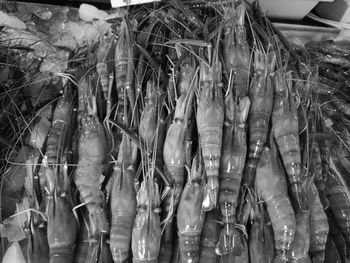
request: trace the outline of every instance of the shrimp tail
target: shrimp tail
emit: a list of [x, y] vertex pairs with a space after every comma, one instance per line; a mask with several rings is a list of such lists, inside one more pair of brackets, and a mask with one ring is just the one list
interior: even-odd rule
[[244, 250], [243, 241], [241, 235], [238, 231], [233, 224], [225, 224], [224, 228], [219, 237], [218, 243], [215, 250], [216, 254], [221, 255], [225, 255], [231, 253], [236, 256], [240, 256], [241, 255], [243, 250]]

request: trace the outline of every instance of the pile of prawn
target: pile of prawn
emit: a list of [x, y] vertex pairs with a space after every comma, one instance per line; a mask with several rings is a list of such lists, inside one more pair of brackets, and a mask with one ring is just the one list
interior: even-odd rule
[[350, 99], [348, 74], [350, 69], [350, 42], [309, 42], [304, 46], [291, 45], [283, 35], [261, 12], [257, 3], [251, 5], [242, 0], [205, 2], [178, 1], [132, 6], [105, 12], [86, 5], [77, 10], [60, 7], [44, 9], [6, 9], [10, 18], [0, 31], [0, 48], [7, 51], [0, 55], [1, 99], [3, 110], [0, 114], [1, 143], [1, 252], [2, 262], [98, 263], [119, 262], [252, 262], [314, 262], [347, 262], [349, 258], [350, 238]]

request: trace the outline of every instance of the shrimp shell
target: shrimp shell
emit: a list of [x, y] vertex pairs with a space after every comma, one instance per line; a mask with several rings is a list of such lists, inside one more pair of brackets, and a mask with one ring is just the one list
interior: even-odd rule
[[220, 232], [219, 219], [219, 214], [217, 210], [214, 209], [206, 213], [203, 227], [202, 232], [200, 244], [200, 253], [199, 262], [204, 263], [216, 263], [218, 258], [218, 257], [215, 251], [216, 244], [217, 244]]
[[[226, 114], [224, 127], [223, 144], [221, 156], [219, 180], [220, 180], [219, 203], [224, 225], [216, 251], [219, 254], [226, 254], [240, 246], [235, 241], [238, 234], [234, 227], [236, 220], [236, 212], [238, 197], [246, 156], [247, 149], [246, 140], [246, 130], [245, 126], [250, 104], [249, 98], [245, 97], [241, 99], [239, 105], [235, 105], [232, 95], [230, 97], [231, 92], [225, 100], [225, 108]], [[232, 119], [228, 116], [233, 113]]]
[[273, 95], [272, 80], [270, 76], [271, 71], [274, 69], [274, 62], [275, 54], [271, 53], [266, 56], [257, 51], [255, 52], [254, 75], [249, 88], [249, 96], [251, 103], [248, 118], [248, 141], [249, 149], [248, 160], [246, 164], [243, 178], [245, 183], [250, 187], [254, 186], [254, 181], [257, 165], [263, 150], [263, 147], [266, 141], [273, 105]]
[[132, 243], [133, 261], [134, 263], [145, 262], [156, 263], [160, 248], [161, 235], [160, 218], [159, 214], [160, 196], [157, 184], [147, 177], [141, 184], [141, 188], [137, 194], [137, 199], [138, 211], [134, 223], [132, 234]]
[[246, 30], [244, 25], [245, 15], [246, 10], [245, 3], [240, 3], [236, 10], [231, 11], [230, 9], [226, 11], [227, 15], [226, 20], [229, 21], [226, 25], [224, 29], [224, 39], [223, 46], [225, 62], [227, 69], [232, 72], [234, 92], [237, 97], [240, 98], [247, 96], [248, 92], [249, 82], [250, 60], [250, 54], [249, 45], [247, 41]]
[[325, 192], [330, 204], [330, 210], [331, 210], [335, 220], [337, 223], [348, 245], [350, 244], [350, 205], [349, 192], [347, 187], [340, 174], [331, 168], [326, 180], [326, 185]]
[[310, 245], [310, 225], [309, 220], [310, 216], [309, 212], [301, 212], [296, 215], [296, 230], [293, 241], [292, 243], [290, 253], [291, 251], [291, 258], [289, 262], [294, 263], [311, 263], [311, 260], [308, 254]]
[[309, 202], [310, 212], [310, 252], [312, 259], [314, 263], [324, 262], [325, 252], [326, 243], [329, 230], [329, 226], [326, 213], [325, 213], [321, 202], [319, 196], [317, 189], [314, 182], [310, 182], [308, 191], [307, 192], [307, 197]]
[[74, 178], [75, 183], [79, 191], [82, 201], [86, 204], [90, 214], [93, 218], [94, 224], [100, 232], [106, 233], [109, 229], [105, 212], [103, 208], [105, 200], [104, 194], [98, 187], [101, 174], [102, 174], [102, 161], [104, 160], [106, 153], [106, 140], [102, 126], [96, 116], [89, 116], [85, 115], [82, 120], [82, 127], [79, 142], [78, 153], [79, 151], [79, 159]]
[[71, 201], [69, 196], [62, 196], [58, 197], [49, 197], [47, 201], [47, 209], [48, 223], [47, 228], [48, 242], [50, 249], [50, 263], [66, 263], [73, 262], [74, 253], [75, 247], [75, 243], [78, 230], [78, 226], [73, 213], [72, 208]]
[[296, 221], [294, 211], [288, 196], [286, 179], [283, 176], [283, 171], [277, 161], [277, 155], [272, 152], [269, 148], [265, 147], [258, 165], [256, 174], [255, 185], [258, 194], [262, 196], [267, 206], [267, 209], [273, 226], [276, 252], [276, 255], [274, 261], [275, 263], [288, 261], [288, 254], [293, 240], [296, 227]]
[[111, 195], [111, 212], [112, 216], [111, 220], [110, 241], [110, 248], [114, 262], [126, 262], [129, 256], [129, 249], [131, 241], [132, 230], [136, 213], [136, 194], [134, 186], [134, 179], [136, 171], [137, 147], [132, 141], [124, 135], [119, 150], [117, 163], [114, 168]]
[[218, 198], [219, 188], [219, 169], [221, 153], [222, 138], [224, 118], [224, 105], [221, 82], [221, 65], [219, 61], [215, 61], [212, 66], [208, 67], [205, 63], [201, 63], [200, 72], [200, 88], [197, 113], [196, 117], [200, 143], [204, 160], [207, 177], [207, 183], [205, 187], [205, 192], [202, 207], [203, 211], [208, 211], [216, 207]]
[[198, 155], [193, 162], [188, 182], [185, 186], [179, 204], [177, 214], [177, 223], [179, 239], [179, 245], [181, 256], [181, 261], [190, 263], [199, 262], [200, 237], [205, 217], [205, 213], [202, 211], [201, 206], [203, 199], [203, 186], [201, 182], [202, 171], [203, 171], [201, 162], [198, 163]]

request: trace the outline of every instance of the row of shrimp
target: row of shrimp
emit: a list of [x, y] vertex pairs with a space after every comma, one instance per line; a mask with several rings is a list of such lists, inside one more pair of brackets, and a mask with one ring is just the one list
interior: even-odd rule
[[[101, 35], [97, 46], [87, 46], [85, 62], [75, 62], [76, 73], [59, 75], [65, 85], [59, 97], [38, 113], [38, 120], [29, 125], [31, 130], [27, 144], [32, 154], [23, 153], [27, 172], [24, 180], [25, 198], [4, 222], [6, 235], [11, 244], [2, 262], [276, 262], [334, 262], [330, 255], [339, 258], [339, 262], [347, 262], [350, 243], [350, 194], [347, 186], [350, 181], [344, 174], [350, 172], [348, 157], [349, 142], [346, 94], [335, 94], [343, 101], [337, 101], [334, 94], [320, 93], [313, 87], [317, 78], [306, 62], [300, 66], [303, 75], [295, 71], [295, 61], [285, 61], [283, 51], [271, 28], [265, 32], [255, 29], [261, 21], [250, 23], [250, 6], [242, 0], [216, 7], [201, 22], [201, 15], [178, 0], [157, 9], [133, 9], [124, 17], [112, 22], [116, 32]], [[1, 193], [9, 200], [20, 200], [21, 187], [6, 182]], [[11, 179], [16, 171], [9, 169], [4, 176]], [[329, 107], [329, 96], [338, 110]], [[216, 17], [215, 22], [208, 17], [214, 13]], [[19, 232], [14, 236], [10, 234], [14, 229]], [[24, 257], [23, 247], [28, 250]]]

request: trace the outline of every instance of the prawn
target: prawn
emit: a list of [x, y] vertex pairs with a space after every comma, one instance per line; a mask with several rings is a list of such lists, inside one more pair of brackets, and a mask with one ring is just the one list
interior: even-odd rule
[[249, 240], [249, 247], [250, 263], [257, 263], [261, 262], [268, 263], [272, 263], [274, 259], [274, 243], [273, 230], [270, 221], [268, 217], [268, 213], [266, 213], [266, 209], [263, 202], [256, 200], [255, 205], [255, 209], [253, 210], [252, 223], [250, 231]]
[[136, 197], [137, 201], [137, 212], [132, 232], [132, 245], [133, 261], [134, 263], [141, 262], [150, 262], [155, 263], [157, 260], [160, 248], [161, 235], [160, 218], [160, 196], [158, 186], [148, 174], [147, 174], [142, 183]]
[[308, 253], [309, 252], [310, 242], [310, 214], [311, 213], [302, 211], [296, 215], [296, 229], [290, 252], [290, 261], [288, 262], [295, 263], [311, 263], [311, 260]]
[[30, 263], [45, 263], [49, 262], [50, 258], [49, 257], [49, 247], [47, 235], [47, 230], [45, 222], [41, 218], [33, 216], [32, 217], [30, 221], [30, 234], [28, 238], [28, 249], [27, 247], [28, 261]]
[[296, 226], [296, 221], [294, 211], [287, 193], [287, 185], [286, 180], [283, 176], [283, 171], [277, 161], [277, 156], [275, 152], [266, 147], [264, 147], [257, 169], [255, 184], [257, 194], [261, 195], [266, 204], [274, 232], [274, 236], [276, 253], [274, 261], [276, 263], [287, 262], [289, 258], [289, 252], [294, 237]]
[[105, 158], [107, 145], [106, 144], [106, 139], [102, 125], [99, 121], [95, 110], [89, 109], [82, 117], [81, 124], [81, 128], [78, 145], [79, 160], [75, 171], [74, 180], [77, 187], [80, 193], [80, 198], [87, 207], [92, 220], [93, 225], [96, 226], [97, 230], [102, 233], [107, 233], [109, 230], [107, 219], [103, 206], [105, 201], [104, 193], [98, 188], [101, 173], [103, 168], [102, 163]]
[[224, 37], [223, 46], [225, 62], [227, 68], [229, 72], [229, 74], [232, 78], [232, 82], [236, 97], [240, 98], [244, 97], [248, 95], [249, 78], [250, 66], [250, 53], [249, 46], [246, 35], [246, 30], [244, 25], [246, 9], [245, 3], [241, 2], [235, 10], [227, 10], [225, 19], [228, 23], [225, 23], [224, 32]]
[[110, 81], [109, 77], [113, 70], [112, 68], [111, 70], [112, 64], [110, 61], [113, 54], [112, 55], [113, 50], [112, 47], [114, 44], [113, 36], [111, 35], [104, 35], [100, 37], [100, 42], [97, 49], [96, 54], [96, 60], [97, 58], [96, 66], [96, 70], [99, 77], [99, 79], [101, 86], [104, 98], [108, 102], [110, 97], [109, 92]]
[[[182, 94], [177, 100], [176, 105], [173, 123], [169, 127], [165, 139], [163, 149], [163, 159], [165, 170], [173, 179], [175, 184], [173, 192], [173, 196], [167, 195], [163, 204], [163, 209], [168, 213], [167, 218], [167, 223], [169, 230], [171, 227], [173, 214], [180, 200], [180, 199], [184, 184], [184, 174], [186, 158], [185, 149], [185, 135], [188, 128], [189, 117], [188, 113], [192, 105], [192, 99], [196, 87], [195, 84], [189, 89], [191, 90], [186, 94]], [[194, 83], [196, 80], [196, 76], [194, 76]]]
[[[317, 173], [314, 177], [314, 182], [317, 188], [321, 202], [325, 210], [326, 209], [327, 209], [329, 205], [328, 201], [325, 195], [325, 180], [329, 171], [330, 155], [330, 140], [328, 139], [321, 139], [320, 137], [318, 140], [316, 136], [316, 141], [314, 145], [313, 147], [312, 145], [312, 154], [311, 159], [315, 159], [314, 160], [317, 164], [315, 172], [317, 172]], [[321, 163], [321, 175], [319, 175], [319, 168], [318, 164], [319, 160]]]
[[191, 171], [188, 170], [188, 181], [184, 188], [178, 207], [177, 214], [177, 224], [179, 239], [179, 245], [181, 256], [181, 262], [186, 262], [190, 263], [199, 262], [200, 237], [205, 217], [205, 213], [202, 211], [201, 206], [203, 199], [203, 186], [202, 182], [203, 168], [202, 160], [198, 153], [194, 158]]
[[245, 166], [243, 178], [244, 184], [250, 187], [254, 186], [254, 181], [257, 165], [261, 155], [267, 136], [273, 105], [273, 93], [272, 80], [270, 75], [274, 69], [275, 65], [275, 53], [272, 52], [266, 55], [263, 54], [259, 51], [255, 51], [254, 58], [254, 73], [249, 90], [249, 96], [251, 103], [248, 118], [248, 141], [249, 149], [248, 160]]
[[204, 263], [216, 263], [218, 258], [218, 257], [215, 251], [216, 244], [217, 244], [220, 232], [219, 218], [219, 214], [217, 210], [213, 209], [205, 214], [205, 218], [203, 226], [202, 233], [200, 241], [200, 251], [199, 262]]
[[114, 171], [112, 176], [111, 197], [111, 215], [112, 213], [110, 236], [110, 248], [114, 262], [124, 262], [128, 259], [132, 230], [136, 213], [136, 194], [134, 186], [134, 182], [136, 170], [137, 154], [137, 147], [135, 143], [124, 134], [122, 140], [118, 154], [118, 159], [114, 167]]
[[[202, 151], [207, 177], [207, 182], [205, 186], [204, 197], [202, 207], [203, 211], [210, 211], [217, 205], [219, 190], [219, 171], [224, 119], [224, 104], [222, 90], [222, 71], [221, 64], [217, 56], [209, 65], [202, 61], [200, 67], [199, 88], [200, 88], [197, 105], [198, 105], [196, 118], [200, 145]], [[208, 47], [209, 50], [212, 47]]]
[[325, 213], [321, 202], [319, 196], [317, 189], [313, 181], [311, 181], [308, 186], [307, 197], [309, 203], [310, 213], [310, 254], [313, 262], [315, 263], [324, 262], [325, 252], [325, 248], [327, 240], [328, 233], [329, 231], [329, 227], [326, 213]]
[[139, 131], [140, 137], [143, 141], [147, 148], [153, 150], [153, 143], [156, 138], [155, 137], [157, 126], [158, 114], [158, 92], [159, 94], [158, 88], [153, 81], [149, 80], [147, 83], [147, 93], [145, 101], [145, 106], [142, 112], [140, 121], [139, 126]]
[[328, 255], [327, 251], [328, 241], [331, 240], [336, 249], [339, 254], [338, 256], [342, 259], [341, 262], [346, 262], [346, 258], [348, 254], [348, 248], [344, 237], [332, 214], [332, 213], [328, 208], [327, 213], [328, 220], [329, 226], [329, 232], [328, 239], [326, 244], [325, 261], [325, 263]]
[[68, 194], [63, 192], [61, 195], [57, 196], [56, 194], [52, 197], [47, 197], [46, 212], [48, 220], [47, 227], [47, 236], [48, 242], [50, 249], [50, 263], [64, 263], [73, 262], [74, 252], [75, 248], [75, 244], [78, 228], [77, 222], [76, 221], [72, 210], [73, 206], [71, 198]]
[[224, 227], [220, 235], [219, 241], [216, 248], [216, 251], [219, 255], [228, 253], [235, 249], [239, 249], [239, 245], [236, 241], [238, 234], [234, 227], [235, 227], [236, 217], [236, 211], [239, 191], [244, 167], [247, 149], [246, 142], [246, 121], [249, 110], [250, 102], [248, 96], [241, 99], [238, 105], [234, 102], [232, 92], [229, 92], [225, 100], [225, 119], [223, 133], [223, 144], [221, 156], [219, 180], [220, 184], [219, 197], [219, 202], [221, 213], [223, 217]]
[[331, 166], [330, 170], [325, 183], [325, 194], [329, 201], [331, 211], [343, 235], [348, 246], [349, 246], [350, 242], [350, 198], [349, 200], [350, 195], [347, 186], [339, 173]]
[[272, 118], [273, 134], [283, 161], [284, 166], [288, 176], [288, 180], [292, 191], [291, 196], [296, 203], [298, 210], [304, 211], [308, 210], [306, 196], [302, 189], [301, 166], [301, 155], [299, 135], [298, 118], [297, 111], [290, 95], [288, 95], [291, 84], [291, 76], [286, 75], [286, 79], [282, 76], [282, 71], [277, 71], [275, 77], [275, 94]]
[[131, 37], [128, 26], [124, 19], [120, 27], [119, 38], [116, 45], [115, 50], [114, 57], [115, 73], [116, 87], [118, 95], [117, 117], [117, 121], [121, 123], [125, 123], [124, 108], [124, 104], [125, 100], [124, 95], [126, 93], [129, 99], [131, 108], [135, 105], [134, 90], [133, 83], [134, 85], [134, 74], [133, 57], [129, 57], [130, 53], [130, 49], [133, 49]]

